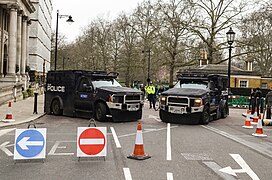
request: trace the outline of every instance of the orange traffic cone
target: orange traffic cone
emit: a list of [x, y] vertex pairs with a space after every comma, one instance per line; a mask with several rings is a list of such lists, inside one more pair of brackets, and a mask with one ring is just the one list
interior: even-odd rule
[[247, 109], [246, 114], [251, 114], [251, 110], [249, 109]]
[[251, 124], [255, 124], [254, 125], [258, 124], [258, 118], [257, 111], [257, 107], [255, 107], [255, 109], [252, 119], [253, 117], [252, 122]]
[[262, 119], [259, 119], [258, 122], [256, 129], [256, 132], [251, 134], [254, 136], [259, 137], [267, 137], [267, 135], [265, 134], [263, 134]]
[[11, 102], [8, 102], [8, 108], [7, 113], [5, 119], [1, 120], [4, 122], [14, 122], [15, 121], [12, 116], [11, 106]]
[[246, 117], [249, 113], [251, 116], [251, 110], [249, 109], [247, 109], [246, 113], [242, 113], [242, 116]]
[[136, 140], [135, 144], [134, 153], [131, 155], [127, 156], [127, 158], [139, 160], [144, 160], [150, 158], [151, 158], [151, 157], [145, 154], [144, 151], [143, 139], [142, 132], [142, 127], [140, 122], [139, 121], [137, 129]]
[[250, 114], [247, 114], [245, 124], [246, 125], [242, 126], [244, 128], [251, 129], [254, 127], [251, 125]]

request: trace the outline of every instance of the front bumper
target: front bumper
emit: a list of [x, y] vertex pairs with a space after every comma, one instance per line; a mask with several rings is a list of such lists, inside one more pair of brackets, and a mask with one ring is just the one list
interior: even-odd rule
[[132, 104], [117, 103], [107, 102], [107, 106], [108, 106], [110, 110], [114, 110], [127, 111], [137, 111], [141, 109], [142, 109], [143, 105], [143, 103], [130, 103]]
[[124, 111], [116, 109], [110, 109], [110, 114], [111, 112], [113, 122], [123, 122], [136, 121], [141, 119], [142, 117], [142, 109], [141, 109], [137, 111]]
[[167, 111], [160, 109], [160, 118], [165, 122], [181, 124], [199, 124], [199, 123], [201, 119], [202, 113], [200, 112], [185, 114], [179, 114], [171, 113]]
[[181, 106], [177, 106], [165, 105], [161, 104], [160, 106], [160, 110], [161, 109], [167, 112], [175, 114], [187, 114], [202, 113], [204, 108], [204, 106], [194, 107]]

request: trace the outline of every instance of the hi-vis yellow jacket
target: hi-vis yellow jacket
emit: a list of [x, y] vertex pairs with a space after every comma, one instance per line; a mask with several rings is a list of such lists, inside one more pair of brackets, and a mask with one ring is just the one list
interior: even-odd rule
[[155, 87], [152, 85], [150, 85], [146, 87], [145, 90], [147, 93], [148, 94], [155, 94]]

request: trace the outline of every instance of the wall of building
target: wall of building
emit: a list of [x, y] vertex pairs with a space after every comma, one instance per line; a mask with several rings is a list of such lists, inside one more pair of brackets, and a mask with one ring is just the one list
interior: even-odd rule
[[51, 0], [32, 0], [32, 2], [37, 11], [30, 16], [31, 18], [31, 24], [29, 34], [29, 63], [30, 69], [38, 72], [43, 73], [43, 71], [47, 72], [50, 68], [50, 64], [51, 44], [51, 29], [52, 11], [53, 9]]

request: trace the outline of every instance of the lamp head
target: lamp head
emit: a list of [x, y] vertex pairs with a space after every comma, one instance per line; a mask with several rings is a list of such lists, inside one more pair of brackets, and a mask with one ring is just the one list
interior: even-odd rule
[[72, 19], [72, 16], [69, 16], [66, 22], [69, 22], [67, 23], [71, 24], [75, 21]]
[[229, 45], [232, 45], [234, 41], [235, 36], [235, 32], [233, 31], [231, 27], [230, 27], [229, 31], [226, 33], [227, 37], [227, 41]]

